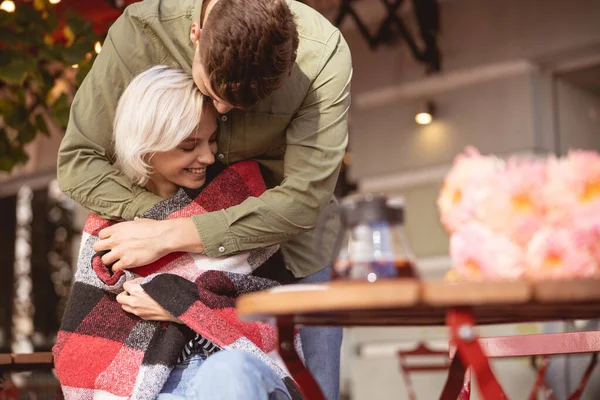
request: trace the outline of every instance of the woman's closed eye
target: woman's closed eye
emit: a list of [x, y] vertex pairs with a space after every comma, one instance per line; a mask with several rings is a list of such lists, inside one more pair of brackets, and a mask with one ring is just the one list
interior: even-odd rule
[[192, 145], [192, 146], [179, 147], [179, 149], [185, 152], [190, 152], [194, 151], [194, 150], [196, 147], [196, 145]]

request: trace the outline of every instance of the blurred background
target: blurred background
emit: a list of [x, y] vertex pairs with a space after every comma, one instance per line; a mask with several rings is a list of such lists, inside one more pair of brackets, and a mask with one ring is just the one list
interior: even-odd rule
[[[306, 0], [340, 28], [351, 48], [353, 59], [352, 103], [349, 122], [350, 144], [336, 193], [341, 196], [356, 192], [378, 192], [405, 196], [407, 212], [406, 231], [419, 259], [420, 273], [428, 278], [441, 278], [450, 266], [447, 235], [441, 226], [435, 202], [443, 179], [455, 155], [469, 145], [500, 156], [554, 153], [563, 154], [572, 148], [600, 150], [600, 0]], [[87, 0], [0, 0], [0, 290], [0, 352], [48, 351], [53, 344], [71, 284], [80, 235], [87, 212], [60, 193], [56, 184], [56, 153], [65, 128], [72, 96], [99, 52], [108, 27], [131, 1]], [[408, 399], [407, 382], [399, 367], [397, 352], [411, 349], [421, 343], [431, 350], [447, 350], [445, 328], [347, 328], [343, 347], [342, 394], [349, 399]], [[513, 359], [492, 362], [510, 398], [526, 398], [536, 376], [529, 359]], [[546, 380], [560, 399], [575, 388], [588, 356], [554, 357]], [[482, 328], [483, 336], [575, 330], [594, 322], [576, 321]], [[443, 371], [410, 375], [418, 399], [435, 399], [445, 379]], [[600, 379], [593, 379], [583, 398], [600, 399]], [[21, 393], [22, 398], [53, 397], [31, 389]], [[14, 379], [24, 386], [34, 378], [22, 373]]]

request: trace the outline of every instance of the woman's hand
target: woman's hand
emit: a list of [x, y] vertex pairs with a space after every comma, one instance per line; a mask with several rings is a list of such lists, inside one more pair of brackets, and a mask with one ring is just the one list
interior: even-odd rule
[[145, 320], [158, 321], [168, 321], [177, 323], [181, 323], [183, 322], [171, 314], [162, 307], [144, 291], [139, 283], [143, 278], [138, 278], [136, 279], [125, 282], [123, 286], [124, 292], [120, 293], [116, 299], [118, 303], [122, 305], [122, 309], [127, 312], [135, 315]]
[[149, 264], [172, 252], [181, 251], [195, 252], [199, 253], [203, 251], [199, 236], [191, 217], [171, 220], [157, 221], [149, 219], [139, 219], [132, 221], [122, 222], [101, 230], [98, 235], [101, 240], [94, 244], [93, 248], [95, 252], [108, 251], [102, 258], [102, 262], [106, 265], [112, 265], [112, 271], [133, 268]]

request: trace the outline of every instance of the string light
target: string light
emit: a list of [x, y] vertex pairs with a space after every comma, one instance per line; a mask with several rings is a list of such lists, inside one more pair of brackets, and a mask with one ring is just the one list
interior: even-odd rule
[[74, 70], [75, 69], [79, 68], [79, 65], [78, 64], [74, 64], [71, 66]]
[[50, 3], [54, 5], [60, 3], [61, 0], [49, 0]]
[[97, 55], [98, 54], [101, 52], [102, 48], [102, 44], [98, 41], [99, 42], [96, 42], [94, 46], [94, 49]]
[[16, 8], [15, 3], [11, 0], [4, 0], [0, 5], [0, 9], [10, 13], [14, 12]]

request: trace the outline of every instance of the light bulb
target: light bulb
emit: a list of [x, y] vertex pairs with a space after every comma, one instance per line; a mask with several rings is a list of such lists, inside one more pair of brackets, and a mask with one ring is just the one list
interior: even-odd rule
[[74, 64], [71, 66], [74, 70], [75, 69], [79, 68], [79, 65], [78, 64]]
[[55, 5], [56, 4], [60, 3], [61, 0], [49, 0], [50, 3]]
[[11, 0], [4, 0], [0, 5], [0, 9], [10, 13], [14, 12], [16, 8], [15, 3]]
[[420, 112], [422, 113], [418, 113], [415, 117], [415, 121], [419, 124], [422, 125], [426, 125], [431, 123], [432, 121], [432, 116], [430, 113], [426, 112]]
[[98, 54], [101, 52], [102, 48], [102, 44], [98, 41], [99, 42], [96, 42], [94, 46], [94, 49], [97, 55]]

